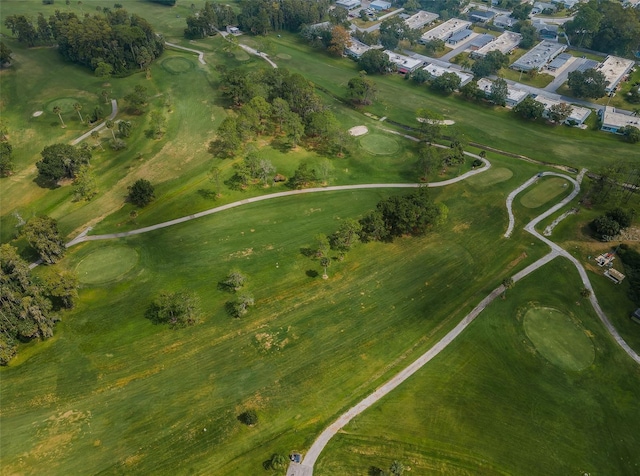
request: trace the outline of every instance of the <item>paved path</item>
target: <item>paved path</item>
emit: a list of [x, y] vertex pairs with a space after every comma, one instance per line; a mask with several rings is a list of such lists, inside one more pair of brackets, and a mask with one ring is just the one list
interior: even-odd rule
[[167, 42], [165, 40], [165, 45], [178, 49], [198, 54], [198, 59], [201, 64], [205, 65], [206, 63], [204, 59], [204, 52], [202, 51], [197, 50], [181, 46], [173, 43]]
[[491, 166], [489, 161], [473, 154], [469, 154], [484, 161], [485, 166], [468, 172], [452, 179], [427, 184], [417, 183], [388, 183], [349, 185], [321, 187], [287, 191], [249, 198], [234, 202], [176, 219], [130, 231], [117, 233], [97, 235], [88, 235], [90, 228], [84, 231], [78, 236], [66, 244], [67, 248], [86, 241], [104, 240], [128, 237], [172, 226], [244, 205], [277, 198], [303, 194], [323, 192], [356, 190], [363, 189], [396, 188], [417, 188], [425, 185], [430, 188], [439, 187], [450, 185], [488, 170]]
[[[102, 129], [105, 125], [107, 121], [104, 121], [79, 137], [71, 142], [71, 145], [76, 145], [90, 136], [94, 131], [98, 131]], [[111, 99], [112, 111], [110, 115], [108, 116], [107, 120], [113, 120], [116, 116], [118, 111], [118, 107], [116, 99]]]
[[573, 57], [568, 63], [560, 72], [556, 73], [555, 78], [550, 84], [543, 88], [546, 91], [550, 92], [554, 92], [567, 81], [569, 73], [570, 73], [576, 70], [583, 64], [588, 60], [584, 58]]
[[[262, 58], [268, 62], [273, 68], [278, 68], [277, 64], [269, 58], [267, 54], [259, 51], [253, 48], [238, 42], [239, 43], [235, 43], [235, 44], [248, 53], [254, 55], [258, 56]], [[229, 35], [226, 31], [216, 30], [221, 36], [231, 43], [234, 43], [227, 39]]]
[[[502, 285], [495, 289], [476, 306], [461, 322], [430, 349], [376, 390], [342, 415], [327, 428], [321, 434], [314, 442], [305, 456], [301, 464], [290, 463], [286, 476], [312, 476], [314, 464], [322, 451], [334, 435], [354, 418], [396, 388], [447, 347], [492, 301], [505, 290]], [[640, 364], [640, 358], [626, 343], [611, 324], [602, 310], [598, 303], [584, 268], [579, 261], [558, 245], [545, 238], [534, 229], [537, 224], [567, 204], [576, 197], [580, 190], [580, 183], [587, 169], [583, 169], [575, 179], [565, 175], [552, 172], [546, 172], [542, 175], [554, 175], [568, 179], [574, 186], [574, 190], [560, 202], [541, 214], [526, 225], [525, 230], [550, 246], [551, 252], [512, 276], [513, 281], [517, 282], [559, 256], [566, 257], [575, 265], [579, 272], [584, 286], [591, 290], [591, 302], [596, 312], [607, 329], [623, 350], [634, 360]], [[514, 197], [520, 192], [535, 182], [540, 176], [536, 175], [519, 187], [508, 196], [509, 209]]]

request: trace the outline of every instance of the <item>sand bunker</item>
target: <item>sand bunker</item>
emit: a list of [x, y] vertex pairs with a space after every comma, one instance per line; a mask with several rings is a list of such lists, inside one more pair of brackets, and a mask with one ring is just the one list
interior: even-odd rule
[[34, 117], [38, 117], [42, 115], [43, 113], [43, 111], [36, 111], [31, 115]]
[[355, 126], [348, 130], [349, 134], [355, 137], [361, 136], [368, 133], [368, 129], [366, 126], [362, 125], [363, 126]]
[[451, 125], [455, 124], [455, 121], [451, 120], [428, 120], [424, 118], [419, 117], [415, 118], [420, 122], [425, 122], [434, 123], [442, 125]]

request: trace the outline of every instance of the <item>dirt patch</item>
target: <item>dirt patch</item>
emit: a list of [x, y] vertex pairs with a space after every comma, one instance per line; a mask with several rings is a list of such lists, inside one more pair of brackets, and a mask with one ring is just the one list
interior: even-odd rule
[[466, 230], [470, 227], [470, 224], [468, 223], [460, 223], [456, 225], [455, 225], [452, 230], [453, 232], [458, 233], [462, 232]]
[[507, 267], [507, 269], [510, 269], [514, 267], [524, 259], [527, 257], [527, 254], [524, 252], [515, 259], [511, 261]]
[[229, 257], [232, 258], [246, 257], [252, 255], [253, 253], [253, 248], [247, 248], [247, 249], [235, 252], [230, 254]]
[[357, 126], [353, 127], [348, 131], [350, 135], [356, 137], [364, 135], [368, 133], [368, 129], [366, 126], [362, 125], [361, 126]]
[[451, 120], [429, 120], [424, 118], [418, 117], [417, 116], [417, 121], [423, 123], [429, 123], [443, 125], [451, 125], [455, 124], [455, 121]]

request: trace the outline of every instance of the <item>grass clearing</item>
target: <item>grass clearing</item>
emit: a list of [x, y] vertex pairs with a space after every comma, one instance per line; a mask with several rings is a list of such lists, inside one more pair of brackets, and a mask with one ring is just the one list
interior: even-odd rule
[[511, 169], [504, 167], [493, 167], [485, 172], [481, 174], [473, 176], [469, 180], [474, 186], [479, 187], [487, 187], [510, 179], [514, 175]]
[[527, 208], [537, 208], [547, 203], [559, 195], [566, 192], [568, 188], [568, 183], [565, 179], [558, 177], [549, 177], [541, 180], [526, 192], [520, 199], [521, 205]]
[[387, 135], [376, 133], [370, 133], [360, 137], [359, 142], [360, 146], [368, 152], [377, 155], [389, 155], [393, 154], [399, 150], [399, 146], [396, 139]]
[[590, 338], [586, 335], [584, 330], [578, 326], [565, 314], [556, 309], [536, 306], [526, 312], [523, 321], [525, 332], [539, 353], [553, 364], [563, 369], [571, 371], [581, 371], [593, 363], [595, 356], [595, 350]]
[[110, 244], [95, 250], [80, 261], [75, 268], [78, 277], [81, 283], [87, 285], [93, 285], [109, 283], [120, 280], [137, 265], [139, 257], [135, 249], [126, 246]]

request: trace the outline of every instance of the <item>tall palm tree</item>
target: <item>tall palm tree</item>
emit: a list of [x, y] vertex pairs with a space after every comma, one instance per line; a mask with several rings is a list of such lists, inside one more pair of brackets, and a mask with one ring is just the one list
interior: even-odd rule
[[53, 109], [54, 114], [57, 114], [62, 124], [62, 128], [66, 128], [66, 126], [61, 116], [61, 108], [58, 106], [54, 106]]
[[105, 125], [111, 132], [114, 140], [116, 139], [114, 131], [115, 123], [111, 120], [106, 120]]
[[82, 109], [82, 105], [79, 103], [77, 102], [73, 104], [73, 107], [76, 112], [77, 112], [80, 118], [82, 123], [84, 123], [84, 121], [80, 111]]
[[91, 132], [91, 137], [96, 141], [96, 145], [100, 146], [100, 147], [104, 152], [104, 149], [99, 139], [100, 135], [99, 136], [99, 132], [94, 130], [94, 131]]

